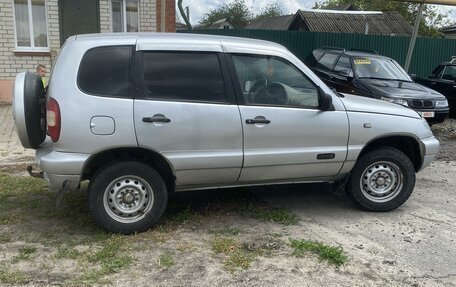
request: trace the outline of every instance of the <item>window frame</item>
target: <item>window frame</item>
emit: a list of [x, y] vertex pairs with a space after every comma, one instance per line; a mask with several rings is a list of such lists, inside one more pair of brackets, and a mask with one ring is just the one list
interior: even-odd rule
[[[206, 104], [231, 105], [237, 105], [237, 101], [228, 69], [226, 58], [226, 54], [222, 52], [206, 51], [177, 50], [176, 50], [141, 50], [136, 52], [135, 61], [136, 70], [135, 99], [138, 99], [150, 101], [175, 102]], [[225, 91], [226, 101], [222, 102], [212, 101], [203, 101], [179, 99], [152, 98], [146, 95], [144, 88], [144, 54], [149, 53], [173, 53], [192, 54], [196, 53], [215, 54], [218, 60]]]
[[[99, 46], [91, 48], [84, 52], [84, 53], [79, 64], [76, 80], [76, 84], [79, 90], [83, 93], [87, 95], [101, 97], [105, 98], [128, 99], [134, 99], [134, 92], [136, 88], [136, 83], [135, 79], [136, 71], [135, 66], [136, 60], [135, 45], [108, 45], [106, 46]], [[129, 87], [127, 95], [121, 96], [113, 96], [110, 94], [101, 94], [89, 92], [82, 88], [80, 84], [80, 75], [82, 70], [81, 68], [87, 60], [87, 56], [91, 51], [99, 49], [108, 48], [120, 48], [122, 47], [129, 47], [131, 50], [130, 67], [128, 67], [128, 74], [129, 72], [128, 81]]]
[[[127, 25], [126, 16], [127, 12], [126, 9], [126, 4], [127, 0], [110, 0], [110, 4], [111, 10], [110, 8], [111, 26], [111, 32], [116, 33], [134, 33], [141, 32], [140, 11], [140, 0], [135, 0], [138, 6], [138, 31], [136, 32], [127, 32]], [[122, 8], [121, 6], [122, 12], [122, 23], [121, 24], [123, 31], [119, 32], [114, 32], [113, 29], [114, 25], [113, 24], [113, 8], [112, 3], [115, 2], [121, 2]]]
[[[446, 71], [448, 70], [446, 69], [453, 69], [448, 67], [452, 67], [454, 65], [445, 65], [444, 68], [439, 71], [440, 77], [437, 78], [444, 81], [449, 81], [453, 82], [456, 80], [446, 79], [442, 77], [444, 76]], [[453, 76], [453, 73], [452, 74]]]
[[[344, 55], [340, 55], [340, 57], [336, 60], [336, 64], [334, 66], [332, 70], [332, 74], [333, 73], [340, 76], [345, 77], [353, 77], [354, 75], [354, 71], [351, 57]], [[336, 71], [336, 68], [339, 62], [342, 58], [347, 58], [350, 66], [350, 68], [348, 72], [348, 74], [343, 74], [339, 71]]]
[[15, 39], [15, 48], [12, 52], [50, 52], [49, 32], [48, 15], [48, 10], [47, 1], [43, 0], [44, 2], [45, 17], [46, 35], [47, 47], [35, 47], [35, 43], [33, 25], [32, 0], [27, 0], [28, 16], [29, 31], [30, 41], [31, 46], [29, 47], [22, 46], [18, 46], [18, 40], [17, 33], [15, 4], [15, 0], [10, 0], [12, 1], [13, 13], [14, 35]]
[[306, 78], [308, 79], [310, 83], [314, 86], [318, 94], [318, 85], [300, 69], [287, 59], [283, 57], [275, 55], [262, 54], [242, 53], [227, 53], [226, 56], [228, 66], [231, 78], [231, 82], [234, 88], [236, 99], [239, 105], [245, 106], [266, 107], [284, 108], [291, 109], [320, 110], [320, 100], [317, 93], [318, 106], [291, 105], [281, 105], [254, 103], [246, 103], [244, 96], [243, 91], [232, 56], [239, 56], [268, 57], [268, 56], [281, 59], [283, 61], [292, 66], [298, 71]]
[[[332, 72], [337, 64], [338, 61], [341, 55], [336, 53], [327, 52], [325, 53], [320, 58], [320, 59], [316, 61], [316, 63], [315, 68], [321, 70], [327, 71], [328, 72]], [[331, 68], [330, 66], [329, 68], [320, 64], [320, 60], [321, 60], [327, 55], [332, 55], [336, 57], [334, 62]]]

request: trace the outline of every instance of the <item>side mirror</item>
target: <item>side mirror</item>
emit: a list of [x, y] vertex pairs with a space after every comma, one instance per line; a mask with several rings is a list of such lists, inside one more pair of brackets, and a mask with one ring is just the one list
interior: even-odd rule
[[417, 75], [415, 74], [409, 74], [409, 75], [413, 82], [414, 81], [415, 81], [417, 77]]
[[319, 106], [322, 111], [328, 111], [333, 109], [334, 108], [332, 104], [332, 97], [328, 94], [325, 93], [321, 88], [322, 87], [318, 87], [318, 98]]

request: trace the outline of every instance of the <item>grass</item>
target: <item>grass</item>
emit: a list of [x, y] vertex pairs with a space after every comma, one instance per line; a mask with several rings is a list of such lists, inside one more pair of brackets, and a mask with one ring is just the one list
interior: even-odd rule
[[178, 244], [176, 247], [177, 250], [181, 252], [186, 252], [193, 251], [194, 249], [194, 244], [191, 242], [185, 242]]
[[93, 224], [88, 211], [86, 203], [86, 197], [84, 192], [72, 192], [65, 195], [64, 201], [65, 207], [61, 209], [56, 209], [56, 203], [57, 193], [49, 189], [45, 180], [29, 177], [11, 176], [0, 173], [0, 210], [3, 210], [0, 214], [0, 225], [10, 225], [28, 222], [36, 218], [54, 219], [60, 221], [65, 220], [72, 225], [76, 224], [79, 226]]
[[236, 236], [240, 234], [241, 232], [242, 231], [238, 228], [234, 227], [225, 227], [223, 228], [213, 229], [208, 232], [212, 234], [227, 235], [231, 235]]
[[15, 272], [11, 272], [8, 270], [1, 270], [0, 268], [0, 283], [5, 284], [12, 285], [23, 284], [29, 281], [27, 277], [24, 273], [16, 271]]
[[55, 258], [60, 259], [64, 258], [68, 259], [72, 259], [74, 260], [78, 259], [81, 255], [81, 253], [77, 250], [72, 247], [65, 244], [59, 246], [56, 255], [55, 253]]
[[215, 254], [223, 254], [224, 256], [222, 260], [225, 268], [230, 272], [234, 272], [239, 269], [247, 269], [256, 258], [260, 256], [267, 256], [272, 255], [272, 251], [278, 249], [282, 244], [282, 242], [270, 237], [266, 237], [256, 238], [250, 242], [241, 242], [237, 238], [226, 236], [216, 235], [211, 242], [213, 250]]
[[127, 242], [128, 238], [124, 236], [116, 235], [112, 235], [108, 238], [92, 244], [88, 250], [81, 252], [70, 246], [61, 246], [56, 254], [56, 258], [64, 258], [76, 260], [82, 268], [81, 273], [71, 280], [74, 285], [95, 284], [109, 284], [110, 282], [103, 279], [104, 276], [118, 272], [131, 266], [133, 262], [133, 257], [124, 254], [126, 253], [128, 244]]
[[215, 236], [212, 242], [212, 250], [217, 254], [224, 254], [223, 263], [225, 268], [231, 272], [234, 272], [239, 269], [248, 269], [255, 258], [255, 254], [245, 249], [241, 243], [236, 239], [231, 237], [219, 236]]
[[287, 210], [283, 208], [267, 207], [262, 206], [258, 207], [254, 207], [249, 210], [253, 213], [254, 217], [268, 221], [270, 221], [278, 223], [285, 225], [290, 225], [297, 224], [299, 221], [298, 217], [294, 214], [291, 213]]
[[167, 253], [166, 253], [159, 256], [158, 264], [160, 268], [162, 268], [167, 269], [174, 265], [175, 265], [175, 263], [171, 255]]
[[311, 252], [318, 255], [321, 260], [325, 260], [337, 266], [343, 265], [347, 261], [348, 257], [340, 246], [336, 247], [327, 245], [320, 242], [308, 240], [298, 240], [290, 239], [290, 245], [293, 250], [292, 254], [297, 257], [301, 257], [307, 252]]
[[13, 258], [13, 261], [25, 260], [29, 260], [31, 255], [37, 251], [36, 247], [30, 246], [24, 246], [19, 248], [19, 254]]
[[11, 242], [11, 236], [7, 234], [0, 234], [0, 243], [7, 243]]
[[[64, 275], [63, 285], [77, 285], [110, 284], [108, 275], [127, 271], [134, 261], [128, 252], [138, 252], [138, 246], [147, 246], [164, 243], [174, 236], [174, 231], [191, 226], [192, 231], [207, 220], [234, 213], [244, 217], [249, 217], [285, 225], [297, 223], [297, 217], [285, 209], [272, 207], [252, 193], [243, 189], [229, 190], [225, 192], [202, 192], [200, 197], [192, 195], [191, 200], [185, 200], [185, 196], [180, 200], [171, 200], [163, 217], [158, 225], [153, 229], [137, 235], [127, 236], [114, 235], [103, 231], [95, 225], [90, 217], [86, 202], [86, 192], [72, 192], [65, 195], [63, 208], [57, 210], [55, 206], [57, 195], [55, 191], [51, 191], [44, 180], [28, 177], [11, 176], [0, 173], [0, 225], [14, 225], [14, 234], [0, 234], [0, 243], [8, 243], [20, 236], [21, 240], [41, 244], [51, 250], [53, 265], [57, 266], [66, 261], [73, 269], [71, 274]], [[243, 243], [236, 238], [241, 234], [241, 229], [234, 227], [223, 227], [208, 231], [215, 236], [211, 242], [213, 251], [222, 261], [225, 268], [231, 271], [248, 268], [257, 257], [268, 253], [276, 245]], [[13, 272], [0, 266], [0, 282], [7, 284], [18, 284], [35, 278], [29, 278], [20, 272]], [[38, 256], [38, 250], [32, 246], [23, 246], [9, 264], [19, 260], [35, 260]], [[175, 264], [175, 258], [164, 252], [159, 259], [160, 268], [167, 269]], [[192, 241], [174, 245], [177, 252], [193, 252], [197, 249]]]

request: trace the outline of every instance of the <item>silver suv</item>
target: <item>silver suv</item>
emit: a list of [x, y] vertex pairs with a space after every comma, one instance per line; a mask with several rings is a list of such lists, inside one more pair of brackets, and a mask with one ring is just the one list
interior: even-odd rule
[[297, 58], [283, 46], [270, 42], [228, 37], [181, 34], [96, 34], [70, 37], [66, 42], [55, 64], [47, 89], [43, 88], [41, 78], [31, 73], [19, 73], [14, 84], [14, 114], [18, 134], [24, 147], [36, 149], [36, 160], [51, 187], [60, 191], [75, 190], [83, 180], [89, 180], [88, 201], [93, 218], [103, 227], [113, 232], [132, 233], [147, 229], [154, 225], [164, 212], [169, 192], [239, 186], [307, 182], [334, 182], [346, 190], [350, 198], [362, 208], [375, 211], [386, 211], [399, 207], [408, 199], [414, 189], [416, 172], [429, 165], [437, 153], [439, 145], [425, 120], [413, 110], [378, 100], [334, 93]]

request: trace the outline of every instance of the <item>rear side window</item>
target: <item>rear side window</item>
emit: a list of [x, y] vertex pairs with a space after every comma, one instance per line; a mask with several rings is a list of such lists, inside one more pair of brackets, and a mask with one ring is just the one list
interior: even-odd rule
[[329, 53], [326, 53], [318, 62], [318, 63], [317, 67], [320, 68], [330, 70], [332, 70], [335, 64], [338, 57], [338, 55]]
[[133, 46], [110, 46], [96, 48], [89, 50], [84, 56], [81, 62], [78, 77], [78, 83], [79, 87], [83, 92], [94, 95], [110, 97], [127, 97], [130, 95], [131, 63]]
[[217, 53], [174, 52], [145, 52], [143, 55], [143, 76], [145, 97], [151, 99], [205, 102], [225, 103], [227, 100], [224, 83]]
[[312, 66], [312, 67], [316, 65], [318, 61], [323, 56], [324, 52], [320, 50], [315, 50], [306, 58], [305, 62], [308, 66]]

